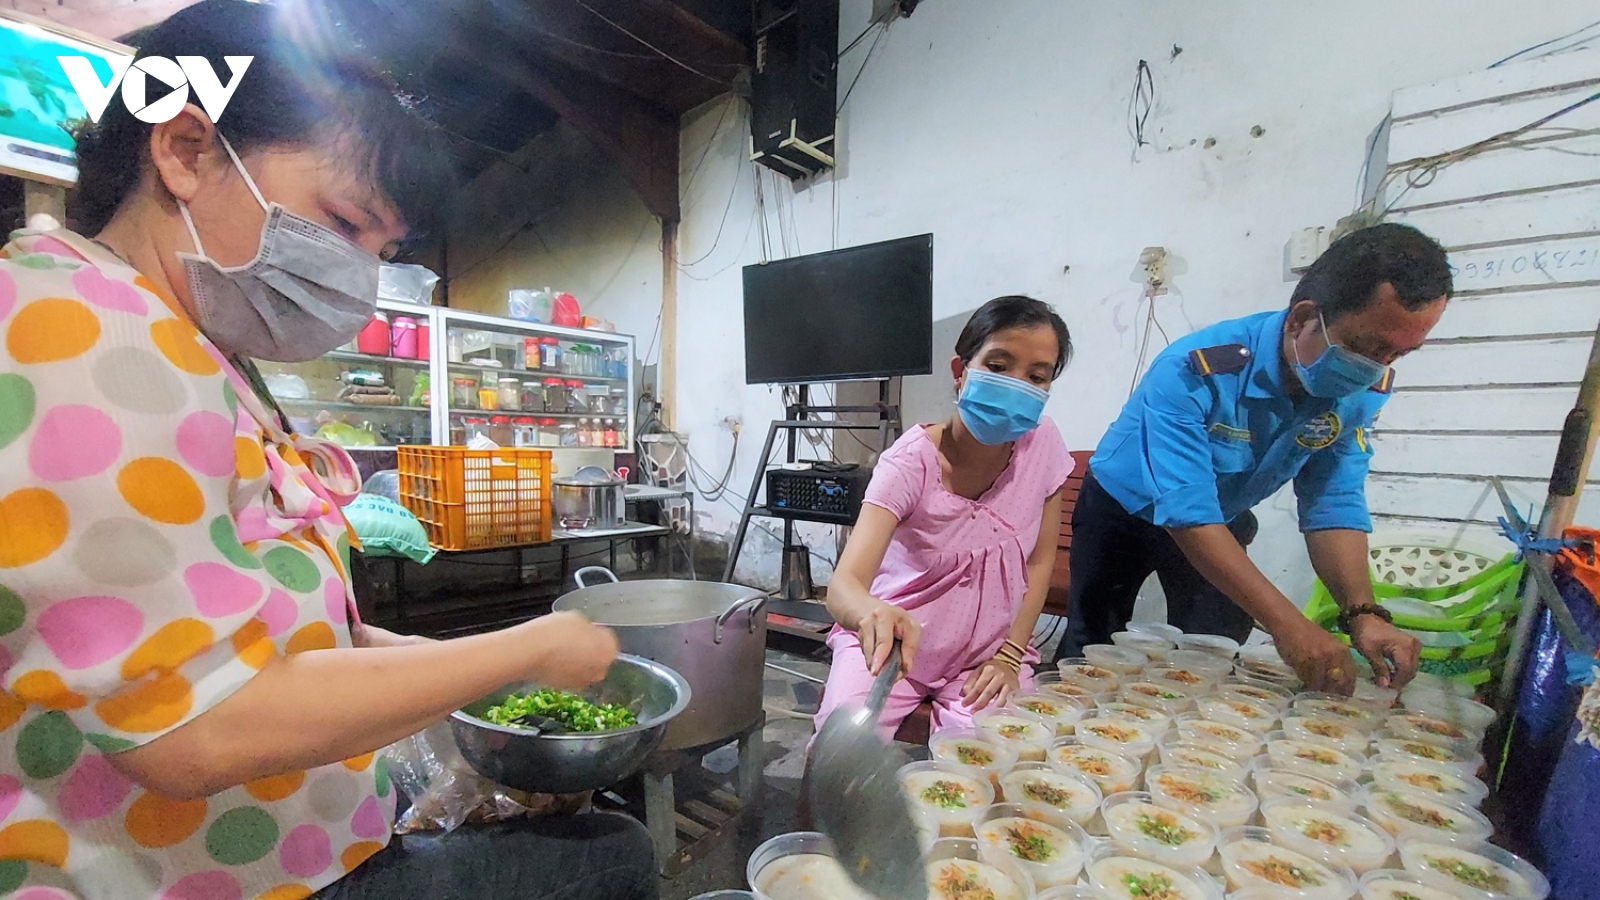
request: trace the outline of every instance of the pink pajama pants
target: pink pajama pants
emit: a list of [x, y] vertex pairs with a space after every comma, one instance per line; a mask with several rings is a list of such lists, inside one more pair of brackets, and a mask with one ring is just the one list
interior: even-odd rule
[[[891, 741], [900, 724], [925, 700], [933, 701], [931, 728], [935, 732], [949, 728], [972, 727], [974, 713], [962, 700], [962, 689], [971, 673], [970, 668], [948, 679], [925, 685], [910, 678], [901, 678], [892, 688], [879, 722], [879, 732], [886, 742]], [[826, 685], [824, 697], [814, 721], [818, 730], [836, 709], [863, 705], [875, 678], [868, 672], [865, 659], [859, 647], [847, 646], [835, 652]], [[1032, 667], [1024, 664], [1021, 675], [1023, 690], [1032, 687]]]

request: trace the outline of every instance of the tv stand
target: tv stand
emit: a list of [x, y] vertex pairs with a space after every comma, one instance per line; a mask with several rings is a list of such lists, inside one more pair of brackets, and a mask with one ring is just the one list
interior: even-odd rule
[[[903, 433], [898, 401], [899, 378], [879, 380], [879, 398], [877, 404], [857, 406], [811, 405], [809, 385], [800, 384], [796, 401], [786, 407], [784, 419], [771, 421], [761, 455], [764, 464], [754, 474], [721, 580], [731, 582], [752, 518], [780, 518], [783, 523], [783, 542], [780, 598], [789, 601], [812, 600], [808, 549], [795, 541], [794, 524], [799, 520], [838, 525], [838, 520], [799, 510], [778, 510], [758, 501], [763, 491], [767, 473], [765, 462], [771, 458], [774, 445], [781, 432], [786, 440], [786, 463], [791, 464], [803, 462], [835, 464], [832, 460], [800, 460], [799, 455], [799, 433], [808, 430], [848, 432], [877, 431], [877, 453], [881, 453]], [[847, 414], [874, 414], [875, 420], [868, 422], [846, 422], [839, 417]]]

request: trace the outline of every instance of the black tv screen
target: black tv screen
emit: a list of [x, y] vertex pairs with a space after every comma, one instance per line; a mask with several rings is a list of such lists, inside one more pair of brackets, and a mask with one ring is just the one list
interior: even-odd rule
[[932, 234], [907, 238], [748, 266], [743, 270], [746, 377], [747, 384], [824, 382], [928, 374], [932, 368]]

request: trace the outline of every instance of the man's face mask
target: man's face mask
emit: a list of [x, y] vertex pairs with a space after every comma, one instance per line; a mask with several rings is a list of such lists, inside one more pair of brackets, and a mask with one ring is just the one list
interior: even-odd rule
[[309, 361], [352, 340], [375, 313], [380, 260], [328, 228], [287, 211], [279, 204], [266, 201], [227, 140], [218, 135], [225, 150], [266, 215], [255, 259], [240, 267], [223, 267], [206, 256], [186, 203], [177, 202], [194, 244], [196, 253], [177, 253], [184, 268], [200, 330], [224, 351], [258, 359], [283, 362]]
[[1316, 397], [1330, 399], [1352, 396], [1370, 388], [1386, 375], [1387, 367], [1332, 342], [1325, 323], [1319, 311], [1319, 320], [1327, 349], [1308, 365], [1299, 360], [1298, 343], [1294, 343], [1295, 358], [1292, 362], [1293, 369], [1308, 393]]

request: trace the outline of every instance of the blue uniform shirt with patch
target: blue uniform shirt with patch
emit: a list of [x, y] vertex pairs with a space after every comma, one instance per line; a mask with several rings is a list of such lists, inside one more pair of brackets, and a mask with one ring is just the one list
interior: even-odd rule
[[[1297, 404], [1288, 397], [1288, 383], [1297, 376], [1281, 361], [1279, 348], [1287, 311], [1257, 314], [1217, 324], [1179, 339], [1158, 356], [1097, 448], [1089, 466], [1096, 479], [1128, 512], [1162, 527], [1184, 527], [1229, 522], [1294, 480], [1301, 530], [1350, 529], [1372, 531], [1364, 489], [1371, 453], [1367, 433], [1388, 395], [1375, 389], [1337, 400], [1305, 396]], [[1249, 349], [1248, 359], [1235, 371], [1201, 372], [1212, 367], [1192, 360], [1191, 351], [1233, 344]]]

